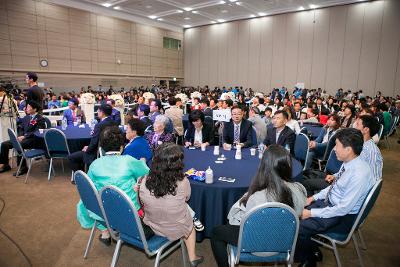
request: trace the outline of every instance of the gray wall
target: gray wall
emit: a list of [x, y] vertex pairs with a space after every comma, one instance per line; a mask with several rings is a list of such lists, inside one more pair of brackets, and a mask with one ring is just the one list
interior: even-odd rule
[[307, 88], [323, 88], [332, 93], [341, 87], [345, 89], [363, 89], [365, 93], [371, 95], [380, 90], [386, 95], [400, 94], [400, 58], [399, 54], [400, 34], [400, 0], [383, 0], [293, 13], [193, 28], [185, 30], [184, 35], [185, 44], [184, 59], [184, 77], [186, 85], [232, 86], [239, 85], [266, 92], [275, 87], [285, 86], [291, 88], [298, 82], [304, 82]]

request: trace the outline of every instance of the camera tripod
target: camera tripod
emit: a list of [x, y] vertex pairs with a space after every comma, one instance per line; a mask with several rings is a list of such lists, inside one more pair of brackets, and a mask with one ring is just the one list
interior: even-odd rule
[[8, 118], [10, 127], [16, 132], [16, 118], [20, 118], [19, 117], [18, 109], [14, 101], [14, 99], [13, 95], [8, 92], [4, 92], [6, 93], [2, 96], [2, 99], [0, 105], [0, 119], [5, 117]]

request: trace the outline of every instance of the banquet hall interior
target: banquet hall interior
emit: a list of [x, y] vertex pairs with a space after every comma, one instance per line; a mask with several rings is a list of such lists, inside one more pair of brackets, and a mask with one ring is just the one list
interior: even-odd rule
[[396, 190], [400, 188], [400, 0], [7, 0], [0, 1], [0, 266], [278, 266], [398, 266], [400, 261], [399, 198]]

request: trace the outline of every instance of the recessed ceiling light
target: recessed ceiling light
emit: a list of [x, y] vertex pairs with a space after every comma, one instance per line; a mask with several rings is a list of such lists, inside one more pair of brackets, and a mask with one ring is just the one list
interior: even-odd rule
[[178, 13], [183, 13], [183, 11], [181, 10], [177, 10]]
[[152, 8], [152, 6], [150, 5], [146, 5], [148, 6], [144, 6], [148, 9]]
[[252, 18], [256, 17], [256, 15], [252, 14], [249, 16]]
[[215, 24], [217, 22], [215, 21], [210, 21], [210, 23]]
[[190, 28], [192, 26], [190, 25], [183, 25], [184, 28]]
[[219, 4], [225, 4], [227, 2], [223, 1], [220, 1]]
[[236, 2], [238, 0], [228, 0], [231, 2]]
[[217, 19], [217, 21], [221, 23], [225, 22], [225, 20], [223, 19]]
[[118, 10], [120, 10], [120, 6], [117, 6], [113, 7], [113, 9]]
[[318, 6], [313, 4], [311, 4], [308, 6], [312, 9], [318, 8]]
[[193, 8], [188, 7], [184, 7], [186, 8], [182, 8], [186, 11], [188, 11], [188, 12], [193, 10]]
[[156, 19], [158, 17], [154, 15], [149, 15], [151, 16], [147, 16], [151, 19]]
[[221, 13], [228, 13], [228, 11], [226, 10], [221, 10]]
[[163, 19], [161, 18], [156, 19], [159, 21], [163, 21]]
[[198, 11], [192, 11], [193, 14], [198, 14]]
[[266, 16], [267, 14], [263, 12], [259, 12], [258, 15], [261, 16]]
[[235, 4], [240, 6], [242, 3], [243, 2], [235, 2], [237, 3]]
[[103, 3], [102, 6], [106, 7], [110, 7], [113, 5], [109, 3]]
[[298, 10], [302, 11], [300, 10], [304, 10], [306, 9], [302, 6], [301, 5], [298, 9]]
[[184, 20], [190, 20], [192, 18], [188, 17], [185, 17]]

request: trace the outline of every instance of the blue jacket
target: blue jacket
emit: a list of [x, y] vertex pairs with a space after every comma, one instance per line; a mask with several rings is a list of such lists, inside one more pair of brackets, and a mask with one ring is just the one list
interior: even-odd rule
[[113, 108], [112, 111], [111, 117], [119, 126], [121, 123], [121, 116], [120, 111], [116, 110], [118, 109]]
[[[74, 119], [73, 121], [72, 110], [68, 108], [63, 113], [63, 118], [66, 118], [67, 120], [67, 125], [73, 125]], [[77, 112], [76, 116], [79, 117], [81, 117], [81, 122], [84, 123], [86, 122], [85, 116], [82, 110], [78, 109], [77, 108]]]
[[147, 141], [144, 137], [140, 136], [138, 137], [137, 137], [130, 143], [126, 146], [122, 154], [123, 155], [129, 155], [139, 160], [141, 159], [139, 158], [145, 158], [147, 163], [148, 162], [150, 161], [152, 157], [152, 153], [149, 145]]

